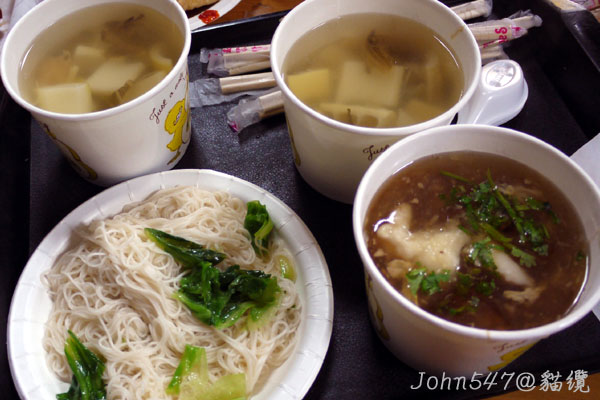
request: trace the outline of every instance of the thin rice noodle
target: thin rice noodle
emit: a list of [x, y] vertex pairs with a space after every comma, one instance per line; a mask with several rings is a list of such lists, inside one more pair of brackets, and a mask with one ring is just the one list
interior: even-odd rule
[[[122, 213], [78, 229], [76, 242], [43, 277], [54, 305], [47, 322], [43, 345], [47, 353], [47, 363], [62, 381], [70, 382], [72, 374], [64, 355], [64, 345], [68, 329], [72, 330], [85, 345], [106, 359], [105, 379], [109, 399], [168, 399], [165, 389], [173, 374], [186, 344], [204, 347], [207, 352], [209, 376], [212, 381], [226, 374], [245, 373], [248, 393], [259, 390], [271, 371], [285, 361], [293, 351], [300, 322], [301, 305], [294, 283], [281, 277], [277, 258], [281, 254], [292, 260], [282, 240], [276, 237], [271, 247], [269, 259], [262, 260], [256, 256], [243, 225], [246, 209], [245, 202], [226, 193], [204, 191], [194, 187], [177, 187], [158, 191], [142, 202], [126, 206]], [[147, 238], [142, 229], [147, 227], [158, 229], [193, 241], [227, 254], [224, 266], [237, 264], [246, 269], [258, 269], [277, 276], [282, 292], [280, 305], [269, 323], [249, 331], [242, 321], [222, 331], [205, 325], [195, 318], [186, 307], [172, 296], [183, 273], [182, 267]]]

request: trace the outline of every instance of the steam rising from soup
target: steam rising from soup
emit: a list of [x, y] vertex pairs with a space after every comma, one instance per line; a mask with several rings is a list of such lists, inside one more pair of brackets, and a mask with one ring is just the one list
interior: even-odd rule
[[283, 66], [284, 78], [291, 91], [304, 103], [318, 112], [341, 122], [362, 126], [384, 128], [410, 125], [428, 120], [442, 114], [458, 101], [462, 93], [464, 82], [462, 70], [450, 47], [431, 29], [415, 21], [397, 15], [367, 14], [348, 15], [325, 23], [302, 36], [291, 48]]
[[148, 91], [160, 82], [174, 66], [182, 50], [184, 42], [183, 32], [176, 24], [152, 8], [140, 5], [109, 3], [103, 5], [90, 7], [66, 16], [40, 34], [33, 42], [21, 63], [19, 86], [24, 98], [36, 106], [53, 112], [77, 114], [98, 111], [114, 107], [134, 99]]
[[550, 181], [532, 169], [507, 158], [491, 154], [471, 152], [455, 152], [422, 158], [403, 168], [385, 182], [369, 206], [365, 227], [369, 253], [383, 275], [402, 294], [427, 311], [450, 321], [485, 329], [506, 330], [526, 329], [550, 323], [562, 317], [577, 301], [587, 273], [589, 248], [581, 222], [569, 201]]

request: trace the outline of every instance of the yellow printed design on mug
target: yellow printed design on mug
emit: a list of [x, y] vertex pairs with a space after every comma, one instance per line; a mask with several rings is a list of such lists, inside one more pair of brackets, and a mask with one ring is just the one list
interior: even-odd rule
[[492, 366], [488, 366], [488, 370], [492, 372], [499, 370], [503, 368], [516, 359], [538, 342], [534, 342], [515, 349], [500, 356], [502, 362]]
[[75, 170], [82, 176], [87, 179], [92, 180], [96, 180], [98, 176], [95, 170], [90, 167], [84, 162], [76, 151], [71, 147], [58, 139], [56, 135], [52, 133], [47, 124], [43, 124], [43, 129], [54, 142], [58, 145], [62, 152], [66, 155], [68, 160]]
[[174, 157], [167, 163], [170, 164], [176, 160], [180, 155], [180, 147], [189, 141], [191, 130], [191, 125], [189, 122], [189, 103], [187, 102], [188, 84], [188, 78], [186, 74], [186, 93], [183, 99], [177, 102], [168, 113], [165, 122], [165, 129], [169, 134], [173, 136], [172, 140], [166, 145], [168, 149], [176, 153]]
[[165, 121], [165, 128], [167, 132], [173, 136], [172, 140], [166, 145], [172, 151], [177, 151], [184, 141], [183, 133], [185, 128], [188, 115], [187, 109], [184, 98], [176, 103], [172, 109], [169, 112]]

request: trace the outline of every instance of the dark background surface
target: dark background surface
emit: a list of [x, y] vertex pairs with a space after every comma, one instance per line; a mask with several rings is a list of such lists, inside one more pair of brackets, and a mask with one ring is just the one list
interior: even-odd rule
[[[392, 356], [379, 340], [369, 321], [362, 266], [352, 238], [351, 207], [328, 199], [313, 190], [301, 179], [294, 166], [284, 116], [276, 116], [248, 128], [238, 135], [231, 131], [224, 120], [231, 103], [192, 110], [193, 138], [186, 154], [176, 168], [206, 168], [228, 173], [261, 186], [282, 200], [296, 212], [314, 234], [327, 260], [333, 284], [335, 312], [332, 339], [324, 364], [306, 399], [393, 399], [403, 397], [462, 399], [483, 397], [515, 389], [514, 382], [505, 387], [507, 380], [497, 380], [498, 384], [478, 390], [436, 391], [409, 389], [419, 383], [419, 374]], [[562, 14], [542, 0], [503, 1], [495, 0], [492, 19], [507, 17], [516, 11], [529, 9], [543, 18], [543, 25], [505, 47], [507, 54], [522, 66], [529, 88], [529, 98], [522, 112], [505, 126], [522, 131], [542, 139], [570, 155], [600, 131], [600, 117], [597, 108], [600, 103], [600, 31], [597, 21], [588, 13]], [[103, 189], [81, 179], [68, 164], [56, 147], [24, 110], [17, 106], [3, 91], [0, 109], [1, 134], [0, 159], [2, 190], [0, 194], [1, 264], [3, 271], [0, 286], [0, 340], [6, 344], [6, 326], [11, 297], [19, 276], [29, 256], [47, 233], [73, 209]], [[538, 380], [544, 371], [560, 372], [564, 379], [575, 368], [591, 373], [600, 371], [600, 322], [591, 314], [576, 325], [539, 343], [506, 368], [503, 372], [531, 372]], [[200, 77], [199, 50], [203, 47], [211, 48], [269, 42], [283, 12], [240, 22], [210, 26], [194, 33], [193, 45], [189, 60], [191, 81]], [[0, 350], [0, 399], [18, 398], [9, 371], [5, 345]], [[446, 1], [451, 6], [461, 1]]]

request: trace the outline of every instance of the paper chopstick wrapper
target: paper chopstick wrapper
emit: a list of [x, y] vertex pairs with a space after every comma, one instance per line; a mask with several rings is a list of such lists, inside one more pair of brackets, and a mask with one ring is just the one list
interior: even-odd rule
[[468, 24], [469, 28], [475, 37], [478, 43], [482, 60], [482, 64], [486, 64], [491, 61], [499, 59], [504, 59], [508, 58], [502, 46], [503, 43], [525, 36], [531, 28], [542, 26], [542, 21], [541, 17], [534, 15], [529, 11], [521, 11], [511, 16], [498, 20], [490, 20], [482, 22]]
[[276, 84], [274, 76], [272, 72], [261, 73], [224, 77], [219, 79], [219, 86], [223, 94], [252, 90], [274, 87]]
[[462, 19], [467, 20], [480, 17], [487, 17], [491, 14], [492, 8], [492, 0], [477, 0], [455, 6], [450, 8]]
[[489, 20], [484, 22], [468, 24], [468, 26], [478, 42], [492, 42], [498, 40], [509, 41], [524, 36], [531, 28], [540, 26], [542, 23], [542, 19], [536, 15], [527, 15], [516, 18], [506, 18], [498, 20]]
[[211, 105], [219, 104], [231, 101], [245, 95], [261, 95], [267, 93], [268, 90], [277, 85], [272, 72], [266, 72], [264, 73], [259, 73], [216, 78], [203, 78], [190, 82], [189, 87], [189, 96], [190, 106], [194, 108]]

